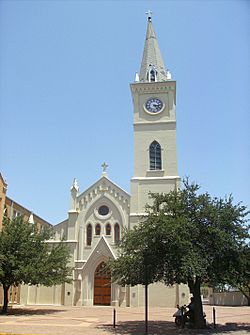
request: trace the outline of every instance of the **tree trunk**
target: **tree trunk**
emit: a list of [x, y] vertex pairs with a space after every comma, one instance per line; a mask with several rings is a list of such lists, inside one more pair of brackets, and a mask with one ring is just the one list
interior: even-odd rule
[[3, 285], [4, 298], [4, 302], [2, 310], [2, 314], [7, 314], [8, 308], [8, 295], [9, 287], [11, 286], [7, 286]]
[[239, 288], [240, 292], [246, 297], [248, 304], [249, 307], [250, 305], [250, 286], [248, 289], [248, 294], [247, 292], [247, 288], [245, 291], [243, 288]]
[[203, 308], [201, 298], [200, 286], [201, 284], [199, 276], [198, 278], [197, 276], [194, 280], [190, 280], [188, 284], [189, 284], [190, 293], [192, 293], [194, 298], [194, 306], [195, 306], [194, 310], [194, 314], [195, 328], [200, 329], [205, 328], [206, 326], [203, 315]]
[[245, 292], [241, 291], [246, 298], [247, 300], [248, 305], [246, 306], [250, 306], [250, 290], [248, 296]]

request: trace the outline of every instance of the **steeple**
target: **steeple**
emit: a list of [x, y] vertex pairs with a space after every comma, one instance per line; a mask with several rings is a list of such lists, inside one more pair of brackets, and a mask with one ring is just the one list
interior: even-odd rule
[[79, 190], [79, 188], [76, 178], [74, 178], [73, 183], [71, 189], [71, 210], [74, 211], [77, 209], [77, 198]]
[[166, 70], [161, 53], [159, 48], [157, 39], [153, 28], [151, 16], [152, 12], [148, 11], [146, 14], [148, 15], [148, 23], [145, 43], [144, 45], [144, 49], [142, 61], [140, 70], [139, 79], [140, 82], [161, 82], [166, 81], [171, 79], [170, 73]]
[[147, 31], [140, 73], [136, 75], [135, 82], [130, 85], [132, 97], [134, 113], [133, 121], [134, 137], [134, 172], [131, 181], [130, 224], [131, 228], [140, 221], [145, 212], [145, 205], [152, 202], [148, 195], [150, 193], [167, 193], [172, 190], [176, 189], [179, 183], [176, 148], [176, 81], [171, 79], [171, 77], [164, 65], [152, 23], [151, 12], [148, 13]]

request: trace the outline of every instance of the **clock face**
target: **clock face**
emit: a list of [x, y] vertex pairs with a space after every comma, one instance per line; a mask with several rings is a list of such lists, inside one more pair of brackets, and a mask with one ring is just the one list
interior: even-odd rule
[[145, 106], [146, 110], [151, 113], [157, 113], [161, 111], [163, 107], [163, 102], [158, 98], [151, 98], [146, 101]]

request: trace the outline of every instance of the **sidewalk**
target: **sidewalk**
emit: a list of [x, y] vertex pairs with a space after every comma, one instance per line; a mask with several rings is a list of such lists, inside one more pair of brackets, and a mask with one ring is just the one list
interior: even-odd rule
[[[144, 325], [144, 308], [116, 308], [116, 328], [113, 328], [113, 307], [76, 307], [54, 306], [26, 306], [21, 308], [14, 307], [10, 311], [9, 315], [0, 315], [0, 334], [32, 334], [40, 335], [44, 334], [49, 335], [104, 335], [144, 335], [145, 330]], [[201, 331], [197, 331], [186, 329], [176, 329], [173, 316], [175, 308], [149, 308], [149, 335], [200, 334], [236, 334], [238, 335], [250, 333], [250, 307], [226, 307], [216, 306], [216, 312], [217, 328]], [[212, 324], [212, 306], [203, 306], [207, 316], [207, 321]]]

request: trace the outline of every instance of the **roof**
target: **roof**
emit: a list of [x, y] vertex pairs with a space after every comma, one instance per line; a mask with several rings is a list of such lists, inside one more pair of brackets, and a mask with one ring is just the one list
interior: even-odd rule
[[5, 179], [3, 177], [0, 171], [0, 179], [4, 187], [7, 188], [7, 183]]
[[19, 211], [23, 213], [21, 214], [27, 214], [25, 215], [30, 216], [32, 214], [34, 219], [36, 222], [39, 221], [39, 223], [42, 223], [46, 225], [52, 225], [49, 222], [43, 219], [37, 215], [35, 214], [30, 210], [21, 205], [12, 199], [6, 196], [6, 198], [5, 202], [9, 204], [10, 207], [11, 205], [15, 208], [19, 207], [18, 208], [18, 210], [21, 210]]

